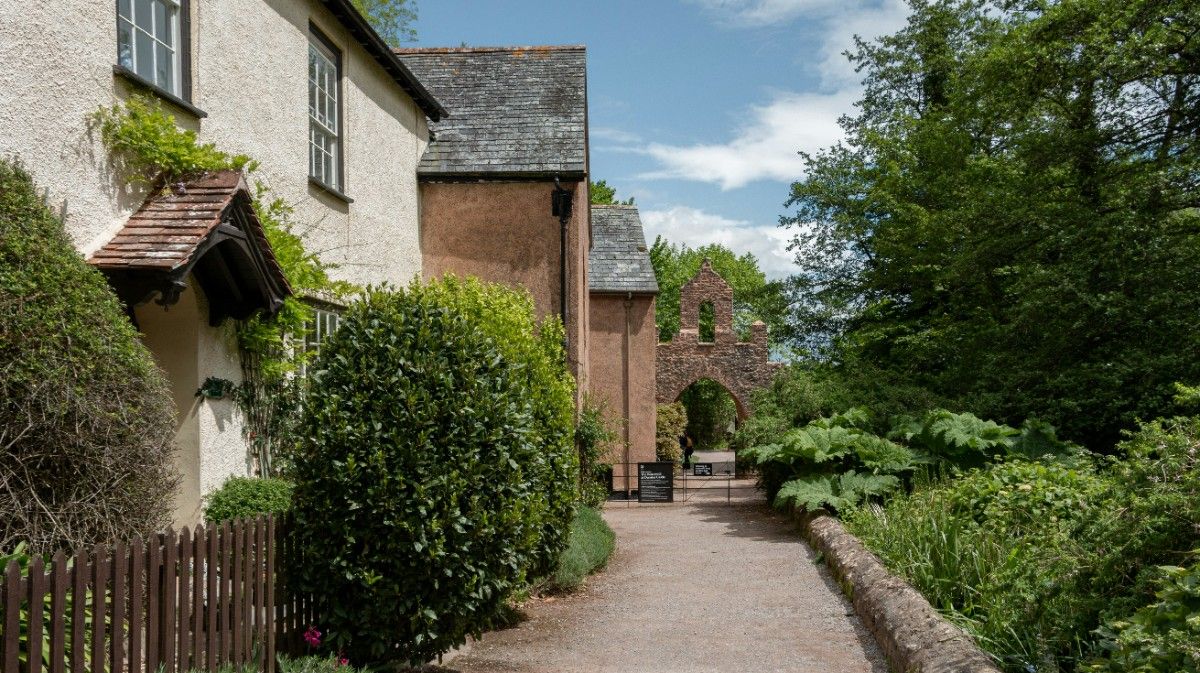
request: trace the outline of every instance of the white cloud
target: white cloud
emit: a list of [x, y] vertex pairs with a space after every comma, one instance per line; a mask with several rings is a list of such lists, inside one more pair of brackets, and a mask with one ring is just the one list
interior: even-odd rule
[[640, 176], [652, 179], [674, 178], [719, 184], [725, 190], [741, 187], [751, 182], [766, 179], [787, 182], [802, 176], [804, 165], [798, 151], [814, 152], [839, 140], [844, 133], [837, 123], [838, 117], [850, 109], [854, 100], [853, 93], [845, 91], [832, 94], [802, 93], [779, 94], [769, 105], [751, 107], [748, 121], [736, 131], [733, 139], [725, 143], [678, 146], [653, 143], [641, 151], [658, 160], [660, 167]]
[[611, 127], [593, 127], [589, 129], [589, 138], [593, 140], [598, 139], [608, 141], [622, 145], [637, 143], [641, 141], [641, 137], [634, 133]]
[[840, 4], [836, 0], [691, 0], [725, 19], [730, 19], [742, 24], [754, 26], [769, 25], [790, 21], [802, 15], [816, 11], [826, 12]]
[[681, 179], [717, 184], [728, 191], [758, 180], [792, 181], [803, 177], [804, 165], [798, 152], [813, 153], [842, 139], [844, 134], [837, 122], [840, 116], [851, 112], [861, 90], [860, 76], [842, 53], [853, 48], [855, 34], [869, 40], [902, 27], [908, 10], [903, 0], [692, 0], [706, 8], [745, 25], [764, 25], [780, 23], [803, 17], [819, 26], [823, 38], [812, 67], [822, 83], [817, 91], [776, 93], [769, 103], [748, 108], [745, 122], [733, 131], [732, 138], [724, 142], [675, 145], [656, 143], [632, 151], [649, 154], [660, 166], [641, 175], [651, 179]]
[[785, 250], [791, 235], [788, 231], [773, 225], [755, 225], [748, 221], [732, 219], [687, 206], [674, 206], [664, 210], [642, 210], [640, 214], [648, 242], [652, 242], [659, 234], [672, 243], [682, 243], [692, 247], [715, 243], [721, 244], [738, 254], [750, 252], [759, 260], [759, 266], [770, 279], [783, 278], [795, 272], [793, 254]]

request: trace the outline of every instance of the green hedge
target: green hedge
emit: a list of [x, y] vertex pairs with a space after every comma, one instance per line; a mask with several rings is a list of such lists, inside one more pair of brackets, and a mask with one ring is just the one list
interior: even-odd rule
[[231, 477], [218, 489], [207, 496], [204, 513], [207, 522], [218, 523], [231, 519], [252, 517], [262, 514], [282, 514], [289, 511], [294, 484], [284, 479], [263, 478]]
[[324, 345], [311, 373], [302, 431], [305, 438], [296, 458], [294, 508], [297, 541], [303, 557], [297, 578], [302, 589], [313, 592], [332, 647], [359, 663], [399, 660], [423, 662], [481, 632], [511, 595], [548, 561], [556, 562], [567, 530], [577, 479], [571, 435], [572, 391], [561, 357], [561, 330], [549, 323], [536, 334], [531, 300], [509, 289], [443, 280], [426, 286], [415, 283], [402, 291], [370, 290], [344, 314], [338, 330]]
[[173, 464], [174, 409], [167, 384], [103, 276], [84, 261], [67, 237], [60, 219], [46, 206], [28, 173], [16, 163], [0, 160], [0, 446], [4, 446], [0, 471], [0, 550], [11, 548], [24, 539], [34, 554], [150, 534], [168, 524], [176, 480]]

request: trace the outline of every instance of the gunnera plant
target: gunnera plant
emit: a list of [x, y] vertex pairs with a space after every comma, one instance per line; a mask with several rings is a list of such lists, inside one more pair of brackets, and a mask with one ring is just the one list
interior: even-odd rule
[[[444, 296], [449, 290], [436, 282], [427, 287], [415, 282], [404, 290], [371, 289], [348, 309], [311, 369], [301, 433], [303, 440], [295, 460], [294, 533], [300, 554], [295, 586], [314, 597], [315, 614], [330, 647], [358, 663], [426, 662], [483, 630], [540, 561], [545, 521], [557, 518], [551, 497], [544, 491], [548, 467], [529, 390], [528, 362], [517, 359], [482, 326], [484, 318]], [[573, 491], [576, 474], [565, 472], [566, 488]]]
[[128, 539], [137, 534], [147, 535], [167, 524], [177, 478], [173, 466], [174, 411], [167, 384], [103, 276], [84, 261], [68, 239], [61, 220], [42, 201], [29, 174], [16, 162], [0, 159], [0, 551], [25, 540], [31, 553], [46, 553], [59, 548]]

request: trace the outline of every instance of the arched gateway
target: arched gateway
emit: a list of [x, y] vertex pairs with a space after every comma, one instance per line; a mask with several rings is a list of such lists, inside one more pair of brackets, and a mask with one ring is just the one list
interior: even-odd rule
[[[680, 331], [671, 342], [658, 343], [657, 348], [656, 379], [656, 398], [658, 403], [673, 403], [687, 387], [702, 379], [712, 379], [728, 390], [735, 402], [740, 421], [750, 414], [750, 394], [753, 390], [768, 386], [778, 365], [769, 361], [766, 325], [758, 320], [751, 327], [751, 341], [740, 343], [733, 327], [733, 289], [711, 268], [711, 262], [706, 259], [698, 273], [680, 289]], [[700, 316], [702, 308], [707, 311], [710, 305], [715, 329], [710, 341], [701, 341]]]

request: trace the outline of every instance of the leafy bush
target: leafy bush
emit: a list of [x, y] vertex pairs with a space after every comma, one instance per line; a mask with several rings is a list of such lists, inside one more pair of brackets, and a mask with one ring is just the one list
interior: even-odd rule
[[685, 408], [680, 402], [669, 404], [657, 404], [656, 409], [656, 456], [659, 461], [670, 462], [679, 462], [682, 456], [679, 440], [686, 431], [688, 422]]
[[868, 498], [885, 495], [901, 485], [900, 476], [909, 472], [916, 466], [916, 455], [906, 448], [862, 429], [870, 425], [870, 417], [861, 409], [851, 409], [844, 413], [814, 421], [802, 428], [795, 428], [783, 434], [776, 443], [756, 446], [742, 451], [740, 457], [759, 466], [760, 482], [776, 507], [799, 506], [811, 509], [826, 507], [836, 510], [848, 508]]
[[598, 510], [588, 507], [582, 507], [577, 511], [571, 526], [568, 547], [559, 560], [559, 564], [551, 579], [550, 585], [552, 589], [565, 591], [574, 589], [581, 585], [587, 576], [604, 567], [615, 548], [615, 534], [602, 517]]
[[[572, 443], [572, 393], [561, 355], [561, 330], [549, 322], [535, 337], [529, 297], [495, 287], [447, 280], [423, 286], [415, 282], [403, 291], [371, 290], [348, 310], [311, 371], [293, 501], [297, 543], [304, 560], [298, 566], [299, 588], [315, 593], [316, 613], [324, 618], [332, 645], [360, 664], [394, 660], [427, 661], [479, 632], [565, 536], [575, 500], [575, 449]], [[532, 383], [548, 383], [547, 389], [533, 390]]]
[[[1101, 670], [1183, 670], [1187, 668], [1123, 668], [1153, 653], [1164, 662], [1186, 661], [1191, 653], [1174, 634], [1180, 627], [1147, 621], [1152, 611], [1141, 612], [1165, 587], [1159, 567], [1188, 562], [1200, 525], [1200, 419], [1177, 419], [1147, 423], [1118, 447], [1122, 455], [1096, 465], [1079, 455], [1033, 461], [1018, 457], [938, 483], [920, 484], [912, 494], [892, 497], [884, 506], [863, 507], [847, 513], [849, 528], [896, 572], [902, 575], [1014, 672], [1072, 670], [1106, 650], [1128, 658], [1094, 664]], [[1183, 596], [1160, 596], [1159, 613], [1166, 615]]]
[[207, 496], [204, 514], [206, 521], [213, 523], [239, 518], [253, 517], [262, 514], [281, 514], [289, 511], [294, 486], [290, 481], [273, 478], [261, 478], [231, 477], [218, 489]]
[[1105, 657], [1083, 668], [1090, 673], [1200, 673], [1200, 563], [1188, 568], [1173, 566], [1160, 567], [1161, 578], [1157, 581], [1156, 601], [1125, 618], [1111, 621], [1098, 631]]
[[584, 400], [575, 429], [575, 439], [579, 454], [579, 482], [580, 502], [589, 507], [597, 507], [607, 499], [609, 488], [607, 477], [611, 472], [611, 444], [617, 439], [617, 435], [609, 426], [604, 406], [587, 396]]
[[20, 165], [0, 160], [0, 448], [0, 550], [25, 540], [34, 554], [151, 534], [168, 523], [177, 476], [173, 468], [174, 409], [166, 382], [101, 274], [84, 262], [65, 234], [62, 222], [45, 206], [27, 172]]

